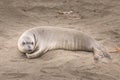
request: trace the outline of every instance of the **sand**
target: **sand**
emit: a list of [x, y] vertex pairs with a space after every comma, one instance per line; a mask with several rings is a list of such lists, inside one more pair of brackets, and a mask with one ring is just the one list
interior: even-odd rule
[[106, 47], [108, 51], [111, 51], [119, 47], [120, 47], [120, 1], [118, 0], [0, 0], [0, 80], [119, 80], [120, 78], [120, 52], [116, 53], [109, 53], [112, 55], [113, 59], [112, 61], [105, 62], [95, 63], [93, 59], [93, 55], [91, 52], [77, 51], [72, 51], [60, 50], [50, 51], [41, 57], [34, 59], [28, 59], [20, 54], [20, 53], [17, 49], [17, 41], [20, 36], [25, 30], [38, 26], [43, 26], [64, 27], [78, 30], [90, 35], [91, 36], [96, 39], [98, 43], [102, 44]]

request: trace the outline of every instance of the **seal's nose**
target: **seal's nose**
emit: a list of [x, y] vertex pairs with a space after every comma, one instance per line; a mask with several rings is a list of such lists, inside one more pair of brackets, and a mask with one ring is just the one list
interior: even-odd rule
[[28, 51], [32, 51], [31, 47], [29, 45], [28, 47]]

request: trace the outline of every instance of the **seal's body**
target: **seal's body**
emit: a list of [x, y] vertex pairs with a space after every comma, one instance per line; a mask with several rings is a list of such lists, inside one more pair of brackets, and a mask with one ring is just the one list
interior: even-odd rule
[[[90, 51], [94, 53], [94, 59], [95, 59], [99, 60], [98, 59], [105, 56], [105, 57], [110, 58], [112, 57], [104, 50], [103, 50], [101, 46], [97, 44], [97, 42], [91, 37], [82, 33], [82, 32], [76, 30], [64, 28], [60, 28], [44, 27], [41, 27], [37, 28], [33, 28], [24, 32], [18, 41], [18, 49], [22, 52], [27, 54], [25, 55], [29, 58], [34, 58], [40, 56], [46, 52], [50, 50], [57, 49], [73, 50], [77, 50]], [[27, 46], [27, 48], [23, 47], [26, 46]], [[26, 44], [29, 43], [31, 44]]]

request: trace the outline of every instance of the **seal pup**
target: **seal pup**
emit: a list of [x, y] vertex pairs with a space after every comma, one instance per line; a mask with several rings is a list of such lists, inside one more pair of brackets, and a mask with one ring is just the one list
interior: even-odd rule
[[18, 41], [18, 47], [19, 51], [26, 54], [27, 58], [35, 58], [41, 56], [45, 53], [50, 50], [61, 49], [67, 50], [71, 50], [88, 51], [93, 52], [94, 56], [94, 60], [98, 61], [99, 60], [105, 57], [105, 58], [112, 59], [110, 55], [105, 49], [105, 48], [99, 45], [96, 41], [96, 40], [89, 36], [77, 30], [65, 28], [61, 28], [47, 27], [35, 27], [37, 28], [33, 28], [26, 31], [21, 35]]

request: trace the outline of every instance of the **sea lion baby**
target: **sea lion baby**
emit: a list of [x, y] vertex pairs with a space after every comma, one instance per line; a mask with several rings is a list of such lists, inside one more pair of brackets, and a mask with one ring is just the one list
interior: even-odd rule
[[47, 52], [47, 51], [56, 49], [73, 50], [89, 51], [93, 52], [94, 56], [95, 61], [96, 60], [99, 60], [104, 57], [109, 58], [107, 59], [111, 59], [111, 57], [108, 52], [106, 52], [104, 48], [99, 45], [93, 38], [77, 30], [69, 29], [65, 28], [61, 28], [45, 27], [36, 27], [38, 28], [33, 28], [26, 31], [22, 34], [18, 41], [18, 47], [19, 51], [26, 54], [27, 58], [35, 58], [40, 56]]

